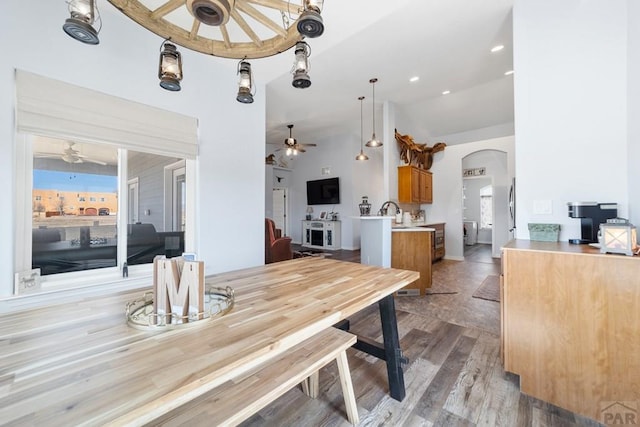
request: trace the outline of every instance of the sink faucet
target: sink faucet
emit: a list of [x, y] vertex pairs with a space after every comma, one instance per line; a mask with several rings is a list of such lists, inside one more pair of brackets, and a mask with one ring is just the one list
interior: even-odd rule
[[394, 205], [396, 209], [396, 214], [400, 214], [400, 210], [399, 205], [392, 201], [385, 201], [379, 210], [378, 213], [379, 216], [384, 216], [390, 204]]

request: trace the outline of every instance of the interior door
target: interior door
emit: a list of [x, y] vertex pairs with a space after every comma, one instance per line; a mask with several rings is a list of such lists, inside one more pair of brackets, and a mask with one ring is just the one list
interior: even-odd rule
[[138, 178], [135, 178], [128, 181], [128, 189], [127, 212], [128, 224], [133, 224], [139, 221], [139, 185]]
[[185, 231], [186, 214], [185, 216], [186, 208], [186, 167], [182, 167], [177, 169], [173, 170], [172, 189], [172, 205], [173, 231]]
[[288, 217], [287, 219], [288, 205], [287, 196], [288, 190], [285, 188], [274, 188], [272, 193], [273, 203], [273, 218], [272, 218], [275, 223], [276, 228], [282, 229], [282, 236], [286, 236], [289, 235], [288, 228]]

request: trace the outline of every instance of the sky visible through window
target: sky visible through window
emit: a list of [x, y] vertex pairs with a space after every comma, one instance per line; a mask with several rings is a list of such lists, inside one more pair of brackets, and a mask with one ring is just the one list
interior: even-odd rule
[[34, 170], [33, 175], [33, 188], [40, 190], [80, 191], [90, 192], [117, 193], [117, 176], [102, 175], [82, 173], [54, 171], [46, 170]]

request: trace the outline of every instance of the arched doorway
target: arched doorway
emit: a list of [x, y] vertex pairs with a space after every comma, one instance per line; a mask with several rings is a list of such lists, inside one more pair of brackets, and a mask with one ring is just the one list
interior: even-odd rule
[[463, 192], [462, 196], [463, 218], [462, 228], [464, 235], [464, 256], [473, 253], [479, 253], [481, 249], [485, 249], [486, 259], [500, 257], [500, 248], [509, 240], [509, 194], [510, 184], [508, 172], [508, 160], [506, 152], [498, 150], [480, 150], [469, 154], [462, 159]]

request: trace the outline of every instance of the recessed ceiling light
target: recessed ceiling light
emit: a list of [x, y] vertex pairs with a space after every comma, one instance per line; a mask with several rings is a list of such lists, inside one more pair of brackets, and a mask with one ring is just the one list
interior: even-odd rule
[[514, 74], [514, 70], [510, 70], [508, 71], [507, 71], [503, 74], [506, 76]]
[[495, 46], [491, 49], [492, 54], [493, 53], [503, 50], [501, 49], [504, 49], [504, 45], [497, 45]]
[[450, 91], [448, 90], [446, 90], [442, 92], [442, 95], [446, 95], [450, 94]]
[[411, 82], [415, 82], [419, 81], [420, 77], [419, 79], [419, 76], [414, 76], [410, 78], [409, 81]]

